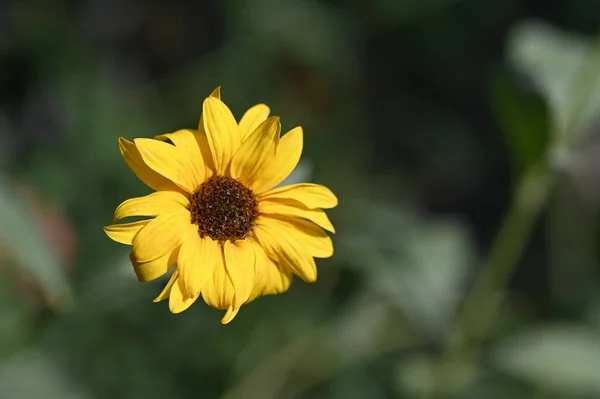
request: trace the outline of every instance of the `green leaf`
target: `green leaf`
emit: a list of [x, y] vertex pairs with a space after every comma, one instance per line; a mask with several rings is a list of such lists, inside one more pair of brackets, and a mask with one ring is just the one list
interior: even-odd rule
[[559, 140], [584, 131], [597, 116], [600, 109], [600, 47], [593, 48], [591, 39], [562, 31], [537, 21], [527, 21], [516, 26], [510, 34], [507, 46], [508, 61], [522, 72], [528, 74], [540, 92], [545, 96], [553, 113], [554, 123]]
[[591, 330], [581, 326], [567, 325], [549, 325], [531, 329], [505, 340], [494, 347], [492, 353], [492, 359], [499, 368], [516, 378], [522, 379], [539, 386], [546, 390], [552, 390], [561, 393], [573, 395], [582, 394], [600, 394], [600, 334], [596, 331]]
[[551, 128], [550, 117], [545, 101], [538, 93], [519, 91], [515, 82], [508, 74], [500, 72], [494, 75], [490, 89], [492, 107], [495, 117], [501, 128], [511, 155], [513, 171], [516, 177], [528, 167], [541, 161], [545, 155], [549, 145]]
[[25, 275], [32, 277], [39, 285], [46, 299], [54, 306], [63, 307], [71, 302], [72, 293], [65, 272], [59, 263], [54, 257], [46, 244], [40, 236], [31, 217], [23, 207], [21, 202], [4, 177], [0, 175], [0, 223], [3, 242], [9, 257], [14, 259], [17, 266], [21, 268]]
[[368, 215], [361, 225], [360, 231], [341, 233], [338, 238], [340, 254], [345, 254], [351, 264], [363, 268], [369, 279], [373, 290], [384, 297], [390, 304], [397, 307], [425, 334], [437, 339], [442, 337], [451, 323], [454, 309], [461, 297], [469, 270], [475, 259], [473, 250], [474, 246], [466, 228], [454, 219], [430, 219], [398, 206], [393, 207], [375, 203], [359, 205], [356, 215]]

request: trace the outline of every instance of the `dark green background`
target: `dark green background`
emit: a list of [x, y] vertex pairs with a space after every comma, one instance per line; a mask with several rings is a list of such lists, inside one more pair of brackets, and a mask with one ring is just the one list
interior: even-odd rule
[[[434, 370], [463, 299], [470, 291], [525, 173], [539, 167], [552, 175], [553, 185], [531, 230], [508, 249], [526, 246], [506, 286], [506, 297], [482, 340], [467, 343], [483, 350], [467, 371], [456, 368], [439, 395], [466, 398], [600, 398], [600, 291], [597, 213], [600, 185], [600, 149], [595, 115], [599, 104], [597, 32], [600, 1], [466, 0], [385, 0], [363, 1], [257, 0], [173, 2], [124, 0], [48, 1], [26, 0], [0, 3], [0, 399], [48, 398], [426, 398], [432, 392]], [[243, 308], [231, 325], [220, 325], [221, 313], [199, 302], [181, 315], [170, 314], [166, 303], [152, 304], [165, 281], [139, 284], [129, 264], [127, 248], [108, 239], [102, 231], [120, 201], [149, 193], [120, 158], [116, 138], [146, 137], [197, 125], [203, 100], [217, 85], [237, 117], [253, 104], [265, 101], [282, 120], [285, 131], [302, 124], [306, 136], [301, 171], [292, 177], [328, 185], [338, 196], [341, 204], [329, 213], [336, 227], [334, 258], [318, 261], [319, 279], [314, 285], [296, 280], [286, 295], [262, 298]], [[526, 200], [537, 193], [535, 180], [525, 184]], [[519, 237], [518, 222], [511, 237]]]

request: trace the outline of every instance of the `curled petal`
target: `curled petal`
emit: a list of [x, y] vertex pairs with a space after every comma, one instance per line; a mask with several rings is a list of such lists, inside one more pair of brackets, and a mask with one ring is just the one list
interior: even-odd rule
[[227, 311], [226, 313], [221, 320], [222, 325], [223, 324], [227, 324], [233, 320], [239, 311], [240, 308], [234, 308], [231, 306], [230, 306]]

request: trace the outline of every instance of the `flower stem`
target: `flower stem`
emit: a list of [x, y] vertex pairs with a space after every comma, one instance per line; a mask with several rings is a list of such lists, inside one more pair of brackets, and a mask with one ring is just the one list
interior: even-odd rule
[[489, 256], [475, 282], [451, 331], [440, 361], [433, 373], [433, 388], [429, 393], [437, 396], [441, 394], [458, 393], [463, 389], [464, 383], [460, 377], [468, 376], [481, 348], [481, 342], [492, 326], [502, 302], [504, 287], [511, 277], [524, 251], [546, 202], [554, 182], [554, 174], [545, 166], [535, 165], [525, 172], [517, 185], [514, 199], [491, 246]]

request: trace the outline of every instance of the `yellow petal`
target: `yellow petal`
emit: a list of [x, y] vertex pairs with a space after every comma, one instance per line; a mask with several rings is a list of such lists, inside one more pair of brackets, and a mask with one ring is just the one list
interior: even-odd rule
[[254, 232], [261, 245], [271, 259], [277, 259], [279, 264], [283, 267], [286, 267], [306, 282], [314, 282], [317, 278], [317, 270], [314, 260], [306, 248], [293, 237], [289, 235], [287, 229], [282, 228], [279, 224], [274, 223], [266, 218], [263, 217], [258, 219]]
[[183, 285], [180, 277], [172, 284], [171, 291], [169, 297], [169, 308], [171, 312], [175, 314], [180, 313], [188, 309], [196, 300], [199, 296], [191, 297], [187, 296], [184, 291]]
[[219, 256], [215, 257], [215, 263], [206, 265], [206, 271], [209, 277], [209, 281], [202, 291], [202, 295], [205, 302], [209, 305], [215, 308], [224, 310], [229, 308], [232, 305], [235, 292], [233, 286], [225, 268], [223, 251], [219, 247]]
[[193, 180], [193, 185], [197, 188], [205, 181], [205, 167], [201, 150], [199, 145], [199, 141], [196, 137], [199, 133], [190, 129], [183, 129], [173, 133], [163, 134], [155, 137], [155, 139], [164, 140], [169, 139], [179, 151], [180, 161], [185, 172], [189, 174], [189, 178]]
[[246, 240], [239, 240], [234, 243], [227, 241], [224, 244], [225, 266], [233, 286], [235, 293], [232, 306], [235, 309], [239, 308], [247, 300], [251, 293], [254, 286], [254, 280], [255, 272], [254, 270], [255, 256], [253, 245], [256, 245]]
[[190, 215], [188, 211], [178, 212], [162, 214], [153, 219], [134, 237], [133, 242], [132, 255], [134, 260], [139, 263], [149, 262], [159, 258], [180, 246], [183, 241], [190, 234], [197, 234], [197, 226], [192, 224], [190, 219]]
[[139, 282], [148, 282], [164, 275], [173, 267], [177, 264], [178, 252], [177, 249], [166, 254], [159, 258], [149, 262], [141, 263], [135, 261], [134, 257], [130, 253], [130, 259]]
[[135, 144], [121, 137], [118, 140], [119, 151], [130, 168], [141, 181], [149, 187], [155, 190], [166, 190], [179, 191], [181, 190], [176, 184], [153, 170], [145, 164], [139, 151]]
[[209, 282], [209, 272], [218, 261], [221, 256], [221, 252], [217, 242], [208, 237], [201, 238], [198, 234], [191, 234], [183, 243], [180, 249], [179, 256], [178, 269], [180, 270], [183, 286], [188, 296], [196, 296]]
[[179, 273], [178, 269], [175, 269], [166, 285], [159, 295], [152, 301], [156, 303], [163, 300], [168, 298], [170, 294], [173, 285], [178, 278]]
[[233, 115], [227, 106], [221, 101], [213, 97], [209, 97], [204, 102], [202, 115], [204, 127], [212, 155], [216, 172], [221, 174], [225, 172], [233, 155], [241, 145], [241, 140], [237, 123]]
[[271, 117], [266, 120], [252, 133], [235, 154], [231, 162], [231, 176], [237, 179], [253, 190], [255, 182], [260, 182], [259, 178], [265, 174], [264, 169], [269, 166], [275, 155], [281, 127], [280, 121], [278, 117]]
[[196, 188], [196, 183], [187, 169], [181, 160], [183, 152], [173, 145], [155, 139], [139, 138], [134, 140], [134, 142], [140, 152], [143, 160], [151, 169], [172, 181], [184, 190], [190, 194], [194, 192]]
[[203, 162], [205, 167], [204, 172], [205, 179], [209, 178], [215, 173], [215, 169], [214, 165], [213, 158], [206, 134], [203, 129], [197, 132], [194, 136], [200, 149], [202, 156]]
[[239, 124], [240, 136], [241, 136], [242, 144], [251, 134], [256, 128], [268, 118], [270, 113], [270, 109], [267, 105], [263, 104], [257, 104], [246, 111], [246, 112], [242, 117]]
[[[212, 155], [204, 127], [204, 121], [201, 113], [197, 130], [198, 134], [195, 135], [199, 148], [200, 148], [205, 166], [205, 179], [207, 179], [213, 175], [215, 171], [213, 160], [213, 155]], [[220, 87], [217, 87], [211, 94], [209, 97], [213, 97], [220, 100], [221, 98], [220, 91]]]
[[158, 191], [151, 194], [141, 197], [129, 199], [120, 204], [115, 211], [113, 218], [113, 223], [119, 220], [127, 217], [142, 216], [156, 216], [160, 214], [172, 212], [182, 207], [186, 209], [189, 205], [189, 201], [184, 195], [179, 192], [171, 191]]
[[230, 306], [228, 309], [228, 310], [224, 316], [221, 321], [221, 323], [225, 325], [232, 321], [239, 311], [240, 308], [234, 308]]
[[321, 185], [308, 183], [300, 183], [279, 187], [269, 191], [259, 196], [259, 200], [277, 200], [281, 199], [298, 201], [307, 207], [312, 209], [317, 208], [322, 208], [326, 209], [335, 207], [338, 203], [337, 197], [326, 187]]
[[212, 97], [216, 98], [220, 100], [221, 98], [221, 87], [219, 86], [212, 91], [214, 92], [211, 92], [210, 97]]
[[310, 209], [298, 202], [293, 200], [280, 199], [282, 200], [264, 200], [259, 202], [259, 211], [261, 214], [274, 215], [280, 215], [293, 216], [306, 219], [327, 230], [333, 233], [336, 233], [334, 227], [325, 213], [322, 209]]
[[113, 240], [120, 243], [128, 245], [132, 245], [132, 242], [137, 233], [151, 221], [149, 220], [143, 220], [130, 223], [115, 224], [104, 227], [104, 232]]
[[319, 258], [327, 258], [332, 256], [334, 251], [331, 237], [321, 228], [309, 221], [300, 218], [277, 215], [265, 215], [262, 219], [262, 223], [268, 225], [270, 228], [275, 225], [279, 230], [283, 234], [290, 237], [294, 240], [299, 243], [309, 252], [311, 256]]
[[271, 159], [269, 163], [262, 170], [262, 174], [257, 177], [253, 185], [253, 190], [256, 194], [260, 194], [282, 182], [294, 169], [297, 165], [301, 156], [303, 145], [303, 133], [301, 127], [296, 127], [283, 136], [279, 142], [275, 157]]
[[255, 281], [254, 288], [246, 303], [248, 303], [260, 296], [280, 294], [288, 290], [292, 282], [292, 274], [287, 270], [279, 268], [276, 263], [267, 256], [263, 248], [255, 244], [256, 263], [255, 261]]

